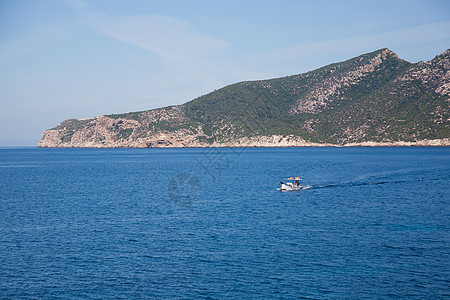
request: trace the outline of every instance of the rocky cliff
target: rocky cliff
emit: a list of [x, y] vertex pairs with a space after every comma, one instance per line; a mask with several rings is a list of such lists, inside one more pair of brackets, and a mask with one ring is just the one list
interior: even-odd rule
[[235, 147], [293, 146], [389, 146], [410, 146], [414, 145], [431, 146], [450, 145], [450, 116], [449, 112], [450, 92], [450, 49], [428, 62], [410, 63], [401, 59], [389, 49], [382, 49], [346, 61], [330, 65], [307, 73], [275, 79], [236, 83], [181, 105], [145, 111], [101, 116], [88, 119], [71, 119], [43, 132], [39, 147]]

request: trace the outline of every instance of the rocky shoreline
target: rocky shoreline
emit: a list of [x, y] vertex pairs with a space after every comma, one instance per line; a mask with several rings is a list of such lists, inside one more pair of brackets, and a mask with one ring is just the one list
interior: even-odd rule
[[215, 142], [209, 143], [201, 142], [197, 139], [199, 135], [185, 134], [185, 132], [167, 133], [163, 133], [153, 136], [145, 138], [139, 138], [131, 140], [117, 140], [112, 136], [105, 136], [104, 134], [102, 139], [86, 139], [78, 132], [71, 137], [70, 141], [64, 142], [62, 141], [67, 133], [65, 130], [48, 130], [43, 133], [42, 138], [38, 145], [39, 148], [205, 148], [209, 147], [216, 148], [224, 148], [229, 147], [233, 148], [242, 147], [247, 148], [270, 147], [353, 147], [445, 147], [450, 146], [450, 139], [443, 139], [421, 140], [412, 142], [402, 141], [389, 141], [377, 142], [371, 141], [347, 143], [343, 144], [323, 143], [308, 142], [298, 137], [292, 135], [288, 136], [275, 135], [271, 136], [262, 136], [246, 137], [226, 142]]

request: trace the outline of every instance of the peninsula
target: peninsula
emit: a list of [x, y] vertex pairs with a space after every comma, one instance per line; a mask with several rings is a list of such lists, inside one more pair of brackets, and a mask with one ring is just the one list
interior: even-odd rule
[[38, 147], [77, 147], [110, 148], [127, 147], [134, 148], [157, 147], [278, 147], [327, 146], [450, 146], [450, 49], [427, 62], [411, 63], [401, 59], [389, 49], [381, 49], [343, 62], [333, 64], [302, 74], [266, 80], [240, 82], [222, 88], [183, 104], [145, 111], [106, 115], [85, 119], [69, 119], [52, 128], [43, 132]]

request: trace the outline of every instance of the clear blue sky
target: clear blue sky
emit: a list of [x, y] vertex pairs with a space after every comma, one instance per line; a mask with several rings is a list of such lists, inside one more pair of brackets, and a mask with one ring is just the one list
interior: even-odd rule
[[361, 54], [387, 47], [404, 59], [413, 62], [431, 59], [450, 47], [450, 0], [368, 1], [293, 1], [283, 0], [263, 1], [218, 1], [74, 0], [0, 0], [0, 145], [36, 145], [43, 130], [48, 129], [69, 118], [84, 118], [107, 114], [142, 110], [183, 103], [228, 84], [245, 80], [264, 79], [302, 73], [334, 62], [346, 60]]

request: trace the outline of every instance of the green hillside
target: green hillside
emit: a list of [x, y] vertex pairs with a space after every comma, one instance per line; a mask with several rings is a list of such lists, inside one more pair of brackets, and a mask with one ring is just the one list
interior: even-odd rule
[[[308, 73], [269, 80], [245, 82], [230, 85], [182, 105], [189, 123], [194, 127], [198, 124], [202, 124], [211, 141], [224, 141], [242, 136], [265, 135], [294, 135], [302, 137], [308, 141], [337, 143], [348, 142], [397, 140], [411, 141], [424, 138], [445, 138], [450, 136], [449, 126], [448, 97], [434, 92], [436, 86], [423, 84], [418, 80], [406, 83], [398, 79], [420, 67], [400, 59], [386, 48], [343, 62], [330, 65]], [[334, 90], [322, 106], [315, 107], [308, 111], [293, 112], [291, 108], [303, 98], [321, 88]], [[384, 53], [385, 58], [369, 72], [359, 76], [355, 70], [371, 64], [371, 60]], [[443, 118], [445, 122], [437, 123], [432, 114], [436, 107], [445, 108]], [[339, 78], [348, 82], [347, 86], [339, 85]], [[166, 128], [170, 128], [171, 124], [165, 124]], [[176, 129], [180, 124], [172, 124]], [[448, 60], [448, 55], [443, 58]]]

